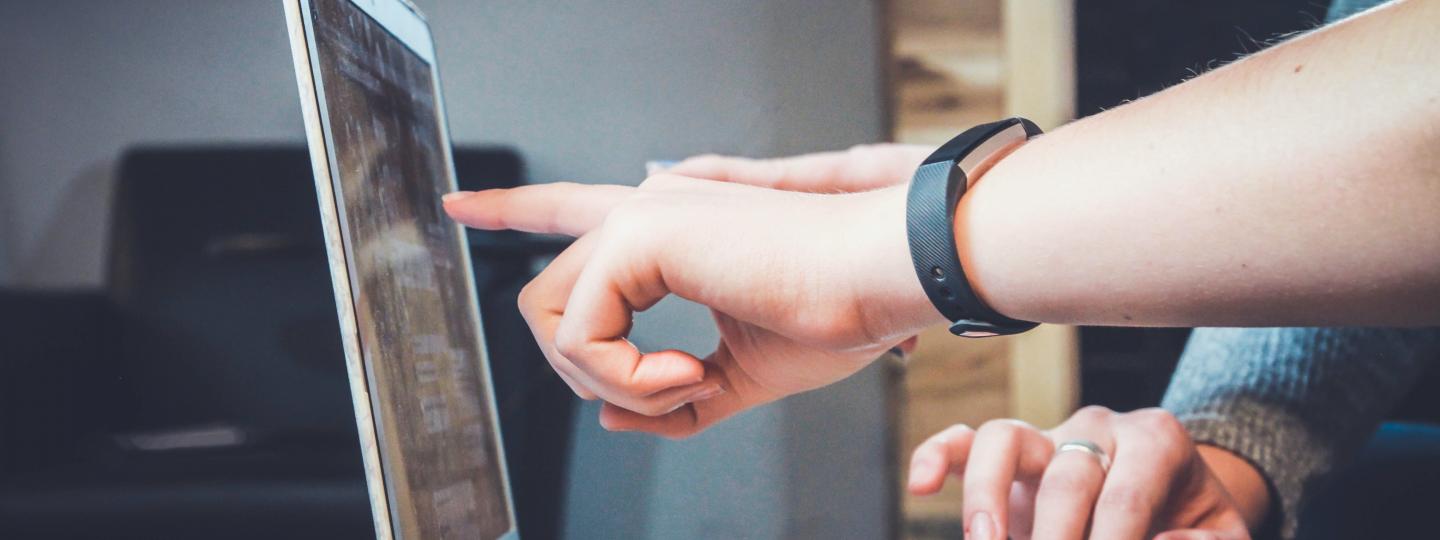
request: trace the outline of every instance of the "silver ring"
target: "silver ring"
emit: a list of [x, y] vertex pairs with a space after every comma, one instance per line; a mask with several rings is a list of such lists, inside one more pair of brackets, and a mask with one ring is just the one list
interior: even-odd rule
[[1055, 452], [1055, 456], [1068, 451], [1077, 451], [1087, 453], [1095, 457], [1102, 470], [1102, 473], [1108, 473], [1111, 463], [1110, 458], [1106, 452], [1093, 442], [1081, 439], [1077, 439], [1064, 442], [1057, 447]]

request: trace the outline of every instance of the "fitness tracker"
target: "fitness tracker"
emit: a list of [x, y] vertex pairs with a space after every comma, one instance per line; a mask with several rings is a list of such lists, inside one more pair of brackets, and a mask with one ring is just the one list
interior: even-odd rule
[[968, 282], [957, 254], [953, 223], [956, 206], [972, 178], [982, 173], [1008, 149], [1043, 132], [1028, 119], [1015, 117], [971, 128], [943, 145], [928, 157], [915, 172], [908, 190], [907, 205], [907, 232], [912, 262], [917, 276], [930, 301], [947, 320], [952, 321], [950, 332], [963, 337], [981, 337], [1015, 334], [1034, 328], [1038, 323], [1013, 319], [997, 313], [978, 298]]

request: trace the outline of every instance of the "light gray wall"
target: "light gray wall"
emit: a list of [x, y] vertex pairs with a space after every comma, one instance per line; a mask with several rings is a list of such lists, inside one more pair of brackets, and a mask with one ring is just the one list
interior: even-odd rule
[[[17, 240], [18, 229], [14, 214], [14, 201], [10, 193], [10, 184], [3, 172], [5, 168], [4, 162], [0, 162], [0, 285], [11, 282], [10, 258], [13, 247]], [[0, 132], [0, 149], [5, 147], [3, 132]], [[3, 119], [0, 119], [0, 127], [4, 126]], [[1, 90], [0, 97], [5, 95]]]
[[[463, 0], [421, 0], [435, 27], [452, 131], [458, 143], [505, 143], [521, 149], [536, 181], [639, 182], [643, 161], [712, 151], [766, 156], [840, 147], [883, 138], [877, 10], [873, 0], [712, 0], [475, 2]], [[136, 0], [105, 2], [54, 0], [0, 4], [0, 286], [83, 287], [99, 285], [112, 170], [122, 149], [141, 143], [302, 142], [302, 126], [279, 2], [263, 1]], [[570, 538], [876, 538], [888, 536], [883, 374], [872, 369], [839, 386], [748, 413], [685, 442], [599, 431], [591, 405], [579, 417], [567, 509]], [[695, 305], [667, 301], [640, 318], [636, 339], [643, 347], [679, 347], [703, 354], [715, 345], [707, 313]]]
[[6, 283], [38, 287], [94, 286], [101, 281], [101, 257], [113, 160], [123, 148], [140, 143], [300, 140], [304, 139], [279, 3], [261, 1], [229, 2], [60, 0], [52, 2], [0, 2], [0, 133], [0, 178], [5, 182], [7, 235], [5, 244], [12, 267]]

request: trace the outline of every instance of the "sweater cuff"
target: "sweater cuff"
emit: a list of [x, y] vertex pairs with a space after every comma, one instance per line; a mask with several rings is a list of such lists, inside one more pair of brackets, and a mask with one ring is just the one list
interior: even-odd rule
[[[1278, 535], [1281, 539], [1291, 540], [1296, 533], [1303, 494], [1307, 492], [1306, 485], [1323, 475], [1330, 463], [1329, 446], [1318, 441], [1297, 422], [1275, 422], [1274, 412], [1245, 411], [1254, 403], [1233, 402], [1226, 412], [1211, 411], [1183, 413], [1177, 416], [1196, 444], [1206, 444], [1227, 450], [1253, 465], [1269, 487], [1271, 504], [1264, 526], [1256, 533], [1260, 537]], [[1262, 426], [1246, 419], [1268, 419]]]

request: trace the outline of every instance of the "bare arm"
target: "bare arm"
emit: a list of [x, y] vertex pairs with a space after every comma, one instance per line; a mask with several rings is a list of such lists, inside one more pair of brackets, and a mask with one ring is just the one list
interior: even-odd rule
[[[979, 294], [1002, 314], [1044, 322], [1134, 325], [1379, 325], [1440, 323], [1440, 74], [1440, 0], [1408, 0], [1315, 32], [1135, 103], [1072, 124], [1023, 146], [990, 170], [962, 200], [955, 225], [962, 261]], [[458, 220], [474, 227], [570, 234], [582, 238], [527, 287], [520, 304], [546, 356], [580, 396], [610, 401], [602, 417], [609, 427], [685, 437], [744, 409], [845, 378], [888, 348], [942, 320], [916, 283], [904, 234], [904, 186], [833, 195], [838, 188], [902, 183], [918, 155], [913, 148], [868, 149], [775, 163], [707, 158], [650, 178], [640, 187], [552, 184], [449, 196], [445, 208]], [[639, 350], [627, 340], [634, 314], [671, 294], [711, 307], [722, 341], [705, 362], [684, 352]]]
[[1293, 40], [1140, 101], [1076, 122], [1023, 146], [986, 174], [960, 204], [956, 228], [964, 264], [982, 297], [1002, 313], [1018, 318], [1061, 323], [1194, 326], [1440, 324], [1440, 35], [1440, 1], [1414, 0], [1393, 4]]

